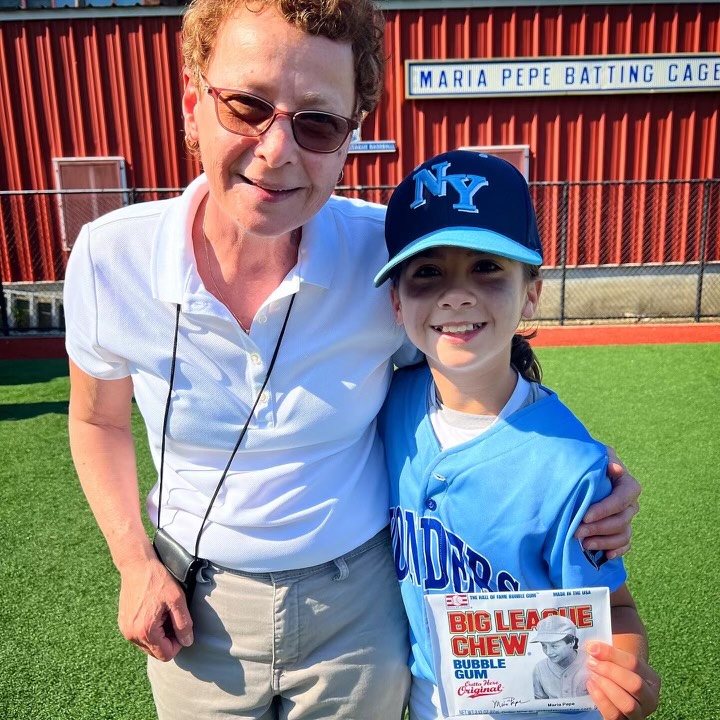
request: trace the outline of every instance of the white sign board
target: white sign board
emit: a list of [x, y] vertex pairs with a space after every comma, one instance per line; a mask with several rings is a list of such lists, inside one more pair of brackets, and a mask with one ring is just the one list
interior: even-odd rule
[[395, 140], [384, 140], [382, 141], [363, 141], [351, 142], [349, 146], [349, 153], [388, 153], [396, 152], [397, 148]]
[[406, 99], [442, 98], [636, 93], [647, 92], [720, 91], [720, 54], [699, 53], [680, 55], [583, 56], [547, 57], [519, 59], [418, 61], [406, 59]]

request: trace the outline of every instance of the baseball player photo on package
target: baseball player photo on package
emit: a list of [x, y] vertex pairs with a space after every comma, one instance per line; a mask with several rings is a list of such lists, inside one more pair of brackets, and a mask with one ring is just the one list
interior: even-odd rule
[[589, 639], [612, 643], [608, 587], [472, 594], [429, 594], [425, 598], [442, 709], [446, 719], [489, 713], [555, 712], [593, 710], [595, 706], [586, 688], [588, 674], [583, 646]]

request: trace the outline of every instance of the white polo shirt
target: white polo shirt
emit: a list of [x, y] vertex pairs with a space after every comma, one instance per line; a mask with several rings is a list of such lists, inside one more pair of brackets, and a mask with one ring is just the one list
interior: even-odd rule
[[[66, 346], [69, 356], [83, 371], [102, 380], [132, 376], [136, 401], [145, 420], [154, 463], [159, 468], [163, 416], [171, 364], [176, 302], [181, 306], [176, 372], [169, 417], [161, 521], [171, 535], [192, 551], [202, 518], [264, 378], [293, 292], [296, 298], [272, 376], [205, 526], [199, 554], [223, 566], [255, 572], [276, 571], [310, 566], [336, 558], [367, 540], [387, 524], [388, 486], [382, 446], [376, 434], [375, 419], [385, 397], [391, 375], [391, 357], [404, 341], [404, 333], [394, 320], [387, 288], [374, 289], [373, 277], [388, 259], [383, 234], [384, 210], [382, 206], [334, 197], [303, 229], [297, 265], [259, 309], [247, 336], [222, 304], [204, 288], [196, 268], [191, 235], [193, 217], [208, 189], [202, 175], [179, 198], [131, 206], [104, 216], [83, 229], [72, 252], [65, 281]], [[151, 517], [157, 521], [158, 487], [156, 483], [146, 503]]]

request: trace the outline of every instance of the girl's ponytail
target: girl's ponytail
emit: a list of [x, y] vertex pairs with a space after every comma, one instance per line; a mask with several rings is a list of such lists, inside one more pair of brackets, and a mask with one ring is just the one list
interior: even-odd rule
[[524, 379], [540, 383], [542, 379], [542, 368], [531, 346], [529, 341], [537, 335], [537, 331], [534, 330], [525, 334], [516, 333], [513, 337], [511, 348], [511, 363]]
[[[511, 352], [511, 363], [521, 376], [527, 380], [540, 383], [542, 379], [542, 368], [531, 346], [529, 341], [537, 336], [537, 330], [533, 330], [528, 332], [522, 333], [518, 332], [512, 337]], [[523, 267], [526, 281], [530, 282], [540, 277], [540, 266], [525, 264]]]

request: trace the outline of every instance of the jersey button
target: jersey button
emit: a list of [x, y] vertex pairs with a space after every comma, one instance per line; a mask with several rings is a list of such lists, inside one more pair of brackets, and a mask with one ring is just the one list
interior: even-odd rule
[[426, 500], [426, 508], [432, 511], [436, 510], [437, 506], [437, 504], [435, 500], [431, 498], [430, 498]]

